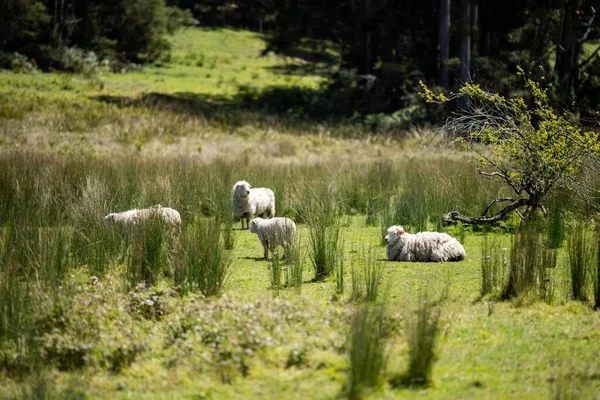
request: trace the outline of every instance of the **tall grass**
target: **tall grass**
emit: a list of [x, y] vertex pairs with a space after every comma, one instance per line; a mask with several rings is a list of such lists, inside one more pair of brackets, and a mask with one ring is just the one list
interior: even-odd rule
[[381, 387], [384, 381], [383, 376], [388, 359], [386, 349], [388, 338], [388, 333], [384, 322], [385, 316], [385, 308], [382, 304], [377, 306], [366, 304], [355, 310], [352, 320], [349, 342], [349, 370], [346, 385], [346, 392], [349, 399], [362, 399], [367, 390]]
[[282, 271], [279, 258], [276, 251], [271, 258], [269, 268], [270, 274], [271, 288], [275, 297], [277, 297], [282, 286]]
[[596, 264], [592, 276], [593, 285], [594, 305], [594, 310], [600, 310], [600, 221], [596, 219], [595, 224], [595, 230], [594, 237], [595, 235], [596, 253]]
[[505, 267], [508, 263], [508, 256], [505, 248], [498, 243], [490, 243], [490, 238], [487, 232], [484, 235], [482, 245], [482, 249], [481, 272], [482, 278], [480, 290], [480, 295], [483, 297], [487, 295], [496, 295], [500, 292], [504, 279], [504, 273]]
[[31, 283], [18, 271], [19, 265], [15, 263], [9, 249], [7, 253], [5, 234], [0, 234], [0, 369], [12, 373], [19, 372], [28, 367], [29, 363], [27, 359], [32, 353], [33, 337], [33, 327], [31, 323], [34, 311], [31, 296]]
[[570, 231], [567, 241], [567, 248], [571, 287], [572, 300], [583, 301], [587, 301], [587, 295], [586, 291], [588, 282], [589, 281], [593, 266], [594, 253], [592, 243], [588, 241], [589, 235], [588, 231], [590, 228], [588, 224], [580, 222], [576, 222]]
[[505, 299], [514, 298], [523, 298], [529, 295], [537, 296], [547, 302], [551, 302], [554, 290], [554, 284], [551, 271], [555, 270], [557, 263], [557, 249], [550, 249], [542, 238], [539, 227], [534, 224], [523, 224], [514, 231], [511, 243], [510, 263], [508, 277], [501, 297]]
[[352, 264], [351, 272], [352, 284], [352, 299], [357, 300], [363, 299], [368, 302], [375, 302], [378, 298], [380, 294], [381, 285], [383, 281], [383, 264], [379, 262], [371, 251], [367, 251], [363, 249], [361, 256]]
[[559, 196], [554, 198], [548, 209], [547, 224], [547, 239], [549, 248], [559, 248], [564, 241], [566, 232], [565, 225], [566, 199]]
[[125, 227], [126, 233], [127, 252], [126, 265], [126, 278], [131, 287], [135, 287], [138, 283], [154, 284], [162, 278], [171, 274], [170, 268], [173, 260], [174, 247], [175, 243], [174, 239], [171, 235], [170, 227], [165, 224], [158, 214], [153, 214], [148, 218]]
[[439, 301], [433, 301], [425, 294], [422, 293], [419, 295], [417, 307], [409, 318], [407, 318], [408, 328], [408, 348], [409, 354], [408, 367], [405, 373], [392, 381], [393, 386], [425, 386], [429, 385], [431, 381], [433, 368], [436, 357], [436, 346], [440, 330], [440, 323], [441, 311]]
[[[299, 293], [300, 293], [303, 281], [304, 257], [300, 248], [297, 246], [291, 250], [290, 255], [290, 259], [288, 262], [288, 266], [286, 270], [286, 286], [289, 286], [293, 288]], [[300, 240], [297, 241], [300, 243]]]
[[197, 220], [187, 226], [183, 233], [181, 243], [181, 253], [176, 265], [174, 277], [174, 282], [183, 294], [193, 291], [198, 291], [207, 296], [217, 296], [222, 292], [227, 278], [231, 260], [229, 255], [225, 248], [221, 234], [221, 221], [217, 218]]
[[342, 222], [339, 207], [332, 192], [332, 188], [320, 185], [313, 189], [307, 189], [305, 204], [301, 206], [301, 213], [308, 224], [309, 236], [308, 240], [309, 246], [309, 254], [315, 273], [315, 280], [321, 280], [325, 279], [338, 269], [343, 261], [342, 228]]

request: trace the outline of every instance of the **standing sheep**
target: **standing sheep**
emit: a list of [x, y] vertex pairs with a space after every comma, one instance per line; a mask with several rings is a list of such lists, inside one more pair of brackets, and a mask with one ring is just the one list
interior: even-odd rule
[[277, 246], [281, 245], [284, 249], [284, 259], [289, 262], [290, 251], [296, 248], [296, 225], [291, 219], [283, 217], [277, 217], [266, 220], [262, 218], [255, 218], [251, 223], [249, 228], [250, 232], [256, 233], [263, 247], [265, 260], [268, 260], [268, 255], [269, 249], [276, 256]]
[[388, 260], [393, 261], [433, 262], [450, 261], [459, 261], [464, 259], [466, 254], [464, 248], [456, 239], [445, 233], [435, 232], [422, 232], [415, 234], [410, 234], [405, 232], [402, 226], [393, 226], [389, 228], [385, 237]]
[[256, 188], [252, 189], [249, 183], [245, 181], [239, 181], [233, 186], [232, 203], [232, 209], [235, 216], [241, 218], [241, 229], [244, 230], [244, 219], [246, 222], [246, 229], [248, 229], [250, 220], [257, 215], [264, 217], [266, 212], [269, 218], [275, 217], [275, 198], [274, 193], [271, 189], [265, 188]]
[[170, 228], [172, 236], [176, 239], [178, 237], [181, 229], [181, 218], [180, 214], [177, 210], [167, 207], [163, 207], [159, 204], [145, 209], [134, 209], [122, 212], [110, 213], [104, 217], [105, 224], [120, 224], [124, 226], [133, 226], [148, 220], [153, 217], [157, 217], [166, 226]]

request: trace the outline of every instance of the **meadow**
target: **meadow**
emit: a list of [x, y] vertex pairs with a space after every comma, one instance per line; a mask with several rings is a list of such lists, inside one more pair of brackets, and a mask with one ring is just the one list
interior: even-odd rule
[[[567, 196], [550, 199], [549, 218], [530, 234], [519, 230], [517, 216], [490, 230], [442, 225], [442, 216], [451, 209], [477, 215], [506, 189], [477, 175], [470, 155], [460, 149], [421, 145], [432, 131], [418, 130], [378, 133], [363, 125], [342, 121], [301, 119], [295, 111], [280, 113], [257, 105], [251, 96], [276, 86], [317, 90], [322, 79], [318, 72], [327, 65], [309, 65], [304, 60], [260, 54], [265, 47], [259, 35], [242, 31], [189, 29], [175, 35], [173, 59], [163, 65], [115, 74], [101, 70], [79, 75], [0, 72], [0, 398], [325, 398], [597, 398], [600, 388], [600, 314], [594, 310], [600, 296], [598, 238], [590, 218], [596, 210]], [[260, 241], [231, 216], [231, 188], [238, 179], [275, 190], [277, 215], [293, 218], [299, 226], [299, 251], [290, 262], [263, 259]], [[388, 262], [382, 238], [388, 226], [402, 224], [410, 232], [425, 230], [447, 231], [464, 243], [468, 258], [451, 264]], [[158, 204], [180, 210], [183, 222], [181, 238], [175, 242], [159, 228], [132, 232], [103, 224], [106, 213]], [[591, 174], [587, 183], [600, 188], [597, 177]]]

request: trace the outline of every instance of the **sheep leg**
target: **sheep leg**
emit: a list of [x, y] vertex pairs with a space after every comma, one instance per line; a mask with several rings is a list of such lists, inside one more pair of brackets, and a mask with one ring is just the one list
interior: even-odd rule
[[264, 255], [264, 259], [267, 260], [268, 260], [268, 253], [269, 245], [268, 240], [265, 240], [263, 243]]

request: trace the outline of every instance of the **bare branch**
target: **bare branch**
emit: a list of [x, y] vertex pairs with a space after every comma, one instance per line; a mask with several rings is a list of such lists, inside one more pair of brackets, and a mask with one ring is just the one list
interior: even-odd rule
[[523, 190], [522, 188], [518, 188], [514, 182], [507, 176], [501, 173], [496, 171], [494, 172], [486, 172], [479, 170], [478, 169], [479, 174], [486, 177], [498, 177], [505, 181], [518, 195], [522, 194]]
[[509, 197], [503, 197], [505, 198], [501, 198], [493, 200], [491, 203], [489, 203], [482, 214], [482, 216], [486, 216], [490, 209], [493, 205], [501, 202], [512, 201], [514, 202], [514, 199]]
[[490, 217], [481, 216], [477, 217], [471, 217], [465, 216], [456, 211], [452, 211], [443, 216], [443, 222], [447, 224], [453, 224], [460, 222], [471, 225], [493, 224], [504, 219], [513, 211], [518, 211], [518, 208], [523, 206], [530, 205], [530, 199], [521, 198], [511, 203], [502, 209], [496, 214]]

